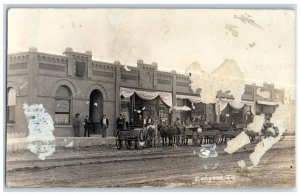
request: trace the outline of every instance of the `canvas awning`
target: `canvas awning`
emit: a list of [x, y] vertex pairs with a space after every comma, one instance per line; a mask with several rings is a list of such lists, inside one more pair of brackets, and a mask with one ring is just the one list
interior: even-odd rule
[[255, 114], [254, 113], [255, 109], [254, 110], [255, 105], [254, 102], [244, 101], [243, 100], [239, 103], [236, 103], [232, 100], [220, 100], [218, 103], [220, 107], [220, 112], [224, 110], [227, 106], [228, 105], [233, 108], [237, 110], [239, 110], [245, 106], [245, 105], [250, 106], [251, 106], [251, 113]]
[[178, 111], [189, 111], [192, 109], [190, 107], [186, 106], [174, 106], [173, 108]]
[[258, 99], [257, 103], [263, 105], [264, 105], [274, 106], [279, 105], [275, 102], [263, 101], [259, 101]]
[[149, 91], [145, 91], [128, 88], [121, 87], [120, 90], [120, 96], [127, 98], [131, 97], [134, 93], [142, 99], [147, 100], [152, 100], [159, 96], [162, 100], [167, 106], [172, 107], [172, 94], [167, 92]]
[[185, 95], [176, 94], [176, 98], [179, 99], [187, 99], [193, 103], [198, 103], [202, 102], [201, 99], [201, 97], [199, 96]]
[[245, 105], [245, 103], [240, 102], [242, 103], [229, 102], [228, 104], [233, 108], [237, 110], [238, 110], [242, 109]]

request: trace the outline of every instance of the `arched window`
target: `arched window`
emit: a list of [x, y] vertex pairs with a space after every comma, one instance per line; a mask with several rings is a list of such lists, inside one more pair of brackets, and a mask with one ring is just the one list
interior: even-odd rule
[[70, 113], [71, 93], [70, 89], [66, 86], [62, 85], [63, 86], [59, 86], [55, 94], [55, 117], [54, 117], [56, 126], [57, 125], [69, 125], [70, 123]]
[[8, 88], [7, 95], [7, 122], [10, 123], [15, 123], [15, 117], [16, 101], [16, 93], [15, 89], [11, 88]]

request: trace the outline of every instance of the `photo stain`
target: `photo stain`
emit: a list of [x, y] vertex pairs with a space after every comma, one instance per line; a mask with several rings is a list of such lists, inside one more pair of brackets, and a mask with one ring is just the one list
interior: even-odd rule
[[238, 37], [238, 35], [237, 26], [233, 25], [226, 24], [225, 27], [227, 30], [231, 32], [234, 37]]

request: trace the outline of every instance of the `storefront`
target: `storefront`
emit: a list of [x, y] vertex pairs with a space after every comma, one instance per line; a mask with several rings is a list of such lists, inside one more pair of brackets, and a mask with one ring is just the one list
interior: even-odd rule
[[266, 101], [262, 101], [258, 100], [256, 103], [256, 113], [257, 115], [264, 114], [270, 117], [272, 116], [272, 113], [274, 113], [278, 104], [275, 102]]
[[[70, 48], [66, 48], [63, 55], [48, 54], [43, 52], [38, 52], [37, 48], [31, 48], [27, 51], [8, 55], [7, 62], [7, 137], [24, 137], [28, 135], [27, 120], [24, 116], [23, 104], [42, 104], [52, 118], [55, 129], [54, 133], [55, 137], [74, 137], [73, 123], [75, 114], [79, 113], [82, 123], [87, 114], [91, 119], [93, 124], [91, 133], [97, 135], [101, 134], [100, 121], [104, 113], [109, 120], [109, 126], [107, 130], [107, 136], [113, 136], [116, 128], [116, 120], [121, 112], [125, 114], [125, 118], [128, 123], [139, 126], [144, 125], [145, 121], [150, 118], [172, 124], [178, 116], [184, 124], [188, 124], [190, 120], [202, 119], [208, 122], [220, 122], [220, 106], [222, 112], [229, 103], [219, 105], [218, 101], [208, 104], [201, 103], [200, 95], [191, 90], [191, 77], [173, 72], [159, 71], [156, 62], [149, 64], [137, 59], [137, 66], [127, 66], [128, 70], [117, 60], [112, 63], [93, 60], [92, 51], [87, 51], [83, 53], [77, 52]], [[247, 105], [237, 106], [230, 105], [222, 114], [222, 121], [226, 121], [226, 117], [248, 122], [251, 114], [271, 114], [275, 111], [276, 103], [283, 103], [284, 97], [284, 90], [274, 89], [274, 85], [264, 84], [263, 88], [253, 85], [247, 85], [241, 101]], [[259, 95], [266, 91], [259, 88], [268, 89], [270, 95], [268, 99]], [[81, 123], [80, 136], [84, 136], [84, 127]], [[218, 98], [223, 99], [227, 94], [223, 94]], [[253, 107], [257, 105], [257, 111]]]
[[201, 97], [199, 96], [183, 95], [177, 94], [176, 97], [176, 104], [177, 104], [174, 108], [176, 112], [177, 110], [177, 116], [175, 117], [178, 117], [183, 125], [188, 125], [192, 123], [192, 121], [195, 121], [195, 119], [199, 119], [201, 117], [203, 118], [205, 115], [205, 103], [204, 105], [201, 101]]
[[151, 118], [151, 119], [169, 124], [170, 124], [171, 120], [172, 102], [172, 94], [167, 92], [150, 91], [138, 90], [129, 88], [125, 88], [121, 87], [120, 89], [121, 105], [120, 111], [125, 115], [126, 120], [130, 125], [135, 126], [142, 126], [146, 124], [147, 119]]
[[255, 114], [254, 103], [250, 102], [246, 102], [242, 101], [241, 103], [235, 103], [232, 101], [220, 101], [220, 123], [230, 123], [234, 122], [237, 124], [247, 124], [251, 123], [253, 119], [253, 115]]

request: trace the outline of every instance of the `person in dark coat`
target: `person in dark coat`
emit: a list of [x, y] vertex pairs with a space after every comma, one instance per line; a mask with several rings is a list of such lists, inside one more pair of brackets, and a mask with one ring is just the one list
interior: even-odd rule
[[174, 125], [176, 127], [179, 132], [182, 125], [179, 118], [176, 118], [176, 122], [175, 120]]
[[100, 123], [102, 131], [102, 137], [105, 138], [106, 138], [106, 131], [109, 125], [109, 121], [106, 117], [106, 115], [103, 115], [102, 120], [101, 118]]
[[73, 123], [73, 125], [74, 133], [75, 137], [79, 137], [80, 135], [79, 136], [80, 132], [80, 126], [81, 122], [79, 118], [80, 114], [78, 112], [75, 116]]
[[[124, 120], [123, 116], [121, 112], [120, 115], [117, 119], [116, 121], [117, 125], [117, 131], [122, 131], [124, 129], [125, 119]], [[116, 133], [115, 131], [115, 135], [116, 137]]]
[[86, 118], [84, 120], [84, 130], [85, 128], [84, 137], [88, 136], [86, 137], [90, 137], [89, 132], [90, 134], [91, 122], [91, 121], [88, 115], [86, 115]]
[[153, 124], [154, 122], [154, 120], [149, 116], [146, 121], [146, 127]]

